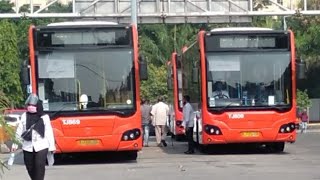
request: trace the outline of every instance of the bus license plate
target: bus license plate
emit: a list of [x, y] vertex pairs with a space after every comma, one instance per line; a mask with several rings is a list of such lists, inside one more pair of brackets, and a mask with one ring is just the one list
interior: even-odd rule
[[260, 132], [241, 132], [242, 137], [259, 137], [260, 136]]
[[78, 144], [81, 145], [85, 145], [83, 146], [88, 145], [97, 145], [99, 141], [94, 139], [89, 139], [91, 140], [78, 140]]

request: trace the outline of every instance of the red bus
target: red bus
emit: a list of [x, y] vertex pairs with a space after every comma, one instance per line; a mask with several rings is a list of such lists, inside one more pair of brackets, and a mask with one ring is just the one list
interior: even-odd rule
[[171, 54], [171, 59], [168, 64], [168, 89], [173, 91], [173, 111], [171, 117], [172, 123], [170, 123], [171, 128], [170, 126], [171, 133], [177, 141], [179, 141], [183, 139], [185, 139], [185, 135], [184, 131], [185, 131], [184, 127], [182, 125], [183, 120], [182, 105], [181, 106], [182, 100], [182, 83], [181, 64], [177, 64], [182, 62], [177, 60], [180, 56], [175, 52]]
[[[147, 67], [143, 57], [138, 55], [138, 37], [137, 28], [133, 26], [100, 21], [84, 21], [80, 22], [69, 22], [53, 23], [46, 26], [37, 27], [31, 26], [29, 30], [29, 39], [31, 82], [32, 93], [36, 93], [43, 102], [44, 111], [50, 115], [55, 137], [57, 151], [55, 152], [58, 156], [65, 153], [80, 152], [107, 151], [119, 151], [126, 152], [129, 159], [137, 159], [137, 153], [142, 147], [140, 101], [139, 94], [140, 80], [147, 79]], [[24, 66], [23, 74], [28, 74], [28, 69]], [[29, 84], [27, 77], [24, 84]]]
[[181, 57], [182, 79], [182, 94], [190, 96], [192, 105], [198, 112], [194, 129], [194, 139], [202, 147], [212, 144], [251, 143], [265, 146], [275, 151], [280, 152], [284, 150], [285, 142], [296, 142], [296, 127], [297, 123], [296, 116], [296, 71], [299, 72], [298, 76], [303, 78], [305, 63], [296, 61], [295, 55], [294, 34], [290, 31], [278, 31], [266, 28], [217, 28], [208, 32], [204, 31], [199, 31], [197, 40], [182, 53]]

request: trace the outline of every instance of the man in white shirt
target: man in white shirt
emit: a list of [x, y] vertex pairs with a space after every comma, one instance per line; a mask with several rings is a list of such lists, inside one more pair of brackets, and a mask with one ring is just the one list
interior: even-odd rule
[[166, 124], [169, 113], [169, 106], [163, 102], [163, 97], [159, 97], [158, 99], [158, 103], [153, 106], [151, 112], [151, 113], [153, 117], [153, 121], [152, 123], [155, 127], [155, 131], [157, 144], [160, 148], [161, 146], [161, 142], [166, 148], [167, 144], [165, 141], [166, 134], [165, 129]]
[[186, 131], [186, 135], [188, 142], [188, 150], [185, 152], [183, 153], [188, 154], [193, 154], [194, 152], [194, 145], [193, 136], [194, 118], [194, 111], [190, 103], [190, 97], [187, 95], [186, 94], [183, 98], [183, 104], [184, 102], [183, 111], [183, 124], [185, 127]]

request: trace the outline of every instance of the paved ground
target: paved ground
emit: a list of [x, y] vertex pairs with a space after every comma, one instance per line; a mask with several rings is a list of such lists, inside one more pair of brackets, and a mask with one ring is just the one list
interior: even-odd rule
[[[110, 156], [87, 157], [88, 155], [77, 158], [71, 158], [62, 164], [47, 168], [45, 180], [88, 180], [95, 180], [114, 179], [121, 180], [130, 179], [135, 180], [148, 179], [171, 180], [182, 179], [186, 180], [197, 179], [222, 179], [227, 180], [231, 179], [244, 180], [252, 179], [267, 180], [280, 180], [284, 179], [297, 180], [320, 180], [320, 145], [319, 141], [320, 137], [320, 132], [310, 132], [306, 134], [299, 134], [296, 144], [286, 144], [285, 153], [276, 154], [259, 151], [244, 152], [232, 149], [226, 149], [214, 154], [203, 154], [198, 152], [194, 155], [184, 155], [183, 153], [186, 148], [186, 144], [182, 142], [174, 142], [174, 145], [163, 148], [154, 147], [156, 143], [151, 143], [151, 147], [144, 148], [140, 153], [137, 161], [113, 161]], [[10, 171], [6, 171], [2, 179], [9, 180], [23, 180], [28, 178], [21, 155], [18, 155], [14, 165]]]

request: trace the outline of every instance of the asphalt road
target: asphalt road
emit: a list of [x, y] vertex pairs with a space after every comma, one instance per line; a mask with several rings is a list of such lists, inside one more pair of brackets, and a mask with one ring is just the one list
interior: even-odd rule
[[[224, 147], [222, 150], [208, 154], [203, 154], [199, 152], [193, 155], [186, 155], [182, 153], [186, 150], [186, 143], [182, 142], [173, 142], [173, 147], [168, 137], [169, 146], [165, 148], [161, 148], [155, 147], [155, 142], [151, 143], [151, 147], [144, 148], [140, 153], [137, 161], [124, 161], [115, 159], [113, 155], [87, 154], [67, 159], [64, 163], [51, 167], [47, 167], [45, 180], [103, 180], [107, 179], [122, 180], [128, 179], [137, 180], [158, 180], [174, 180], [181, 179], [185, 180], [198, 179], [249, 180], [320, 180], [320, 132], [311, 132], [306, 134], [299, 134], [296, 144], [286, 144], [285, 152], [276, 154], [264, 151], [244, 151], [236, 148]], [[24, 180], [28, 179], [27, 173], [23, 164], [22, 156], [18, 155], [16, 159], [15, 164], [10, 171], [6, 171], [2, 178], [6, 180]]]

